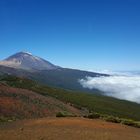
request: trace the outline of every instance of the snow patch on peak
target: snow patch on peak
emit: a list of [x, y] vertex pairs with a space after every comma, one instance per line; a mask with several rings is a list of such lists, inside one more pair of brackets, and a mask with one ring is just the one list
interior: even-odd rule
[[33, 57], [37, 60], [41, 60], [42, 59], [36, 56]]
[[58, 67], [43, 59], [39, 57], [33, 55], [29, 52], [21, 51], [23, 52], [19, 52], [9, 57], [1, 62], [0, 65], [2, 65], [17, 68], [24, 69], [28, 70], [26, 69], [33, 70], [31, 69], [40, 70], [46, 70], [57, 69]]
[[22, 51], [21, 53], [28, 54], [28, 55], [32, 55], [32, 53], [26, 51]]

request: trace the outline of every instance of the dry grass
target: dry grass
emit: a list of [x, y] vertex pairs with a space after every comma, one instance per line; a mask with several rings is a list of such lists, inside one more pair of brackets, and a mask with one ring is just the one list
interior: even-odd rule
[[42, 119], [26, 120], [0, 125], [0, 139], [3, 140], [119, 140], [140, 140], [140, 129], [126, 126], [119, 124], [117, 124], [106, 122], [99, 120], [92, 120], [81, 118], [46, 118]]
[[42, 117], [55, 116], [57, 112], [62, 111], [66, 111], [72, 114], [78, 115], [82, 115], [80, 110], [77, 109], [54, 98], [49, 96], [44, 96], [32, 91], [24, 89], [10, 87], [6, 85], [4, 85], [0, 83], [0, 118], [1, 116], [6, 117], [14, 117], [19, 119], [30, 118], [38, 118]]

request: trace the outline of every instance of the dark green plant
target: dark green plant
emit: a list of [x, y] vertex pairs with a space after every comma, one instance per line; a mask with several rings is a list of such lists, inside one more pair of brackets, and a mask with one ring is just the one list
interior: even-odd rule
[[140, 122], [137, 122], [133, 120], [127, 119], [122, 119], [121, 122], [122, 124], [135, 127], [140, 128]]
[[110, 116], [107, 115], [102, 117], [103, 119], [104, 120], [110, 122], [116, 123], [120, 123], [121, 122], [120, 118], [112, 116]]
[[56, 115], [56, 117], [66, 117], [66, 115], [62, 112], [58, 112]]
[[102, 116], [98, 113], [91, 113], [87, 116], [85, 117], [92, 119], [97, 119], [101, 117]]

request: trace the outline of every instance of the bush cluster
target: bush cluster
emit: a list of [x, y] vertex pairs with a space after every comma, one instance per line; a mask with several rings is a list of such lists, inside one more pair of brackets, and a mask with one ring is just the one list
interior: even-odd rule
[[85, 116], [84, 117], [92, 119], [97, 119], [101, 117], [102, 116], [98, 113], [90, 113], [89, 115]]
[[56, 117], [76, 117], [76, 115], [70, 113], [65, 111], [61, 112], [58, 112], [56, 115]]
[[56, 115], [56, 117], [66, 117], [66, 115], [62, 112], [58, 112]]
[[8, 117], [0, 116], [0, 123], [7, 122], [11, 122], [16, 120], [14, 117], [10, 118]]
[[140, 122], [135, 121], [127, 119], [121, 119], [121, 123], [125, 125], [131, 126], [135, 127], [140, 128]]
[[101, 117], [104, 118], [102, 119], [108, 122], [119, 123], [121, 123], [121, 119], [117, 117], [111, 116], [106, 115], [106, 116]]
[[120, 118], [114, 116], [101, 114], [97, 113], [91, 113], [88, 115], [83, 117], [85, 117], [91, 119], [98, 119], [99, 118], [104, 120], [108, 122], [117, 123], [119, 123], [130, 126], [140, 128], [140, 122], [128, 119]]

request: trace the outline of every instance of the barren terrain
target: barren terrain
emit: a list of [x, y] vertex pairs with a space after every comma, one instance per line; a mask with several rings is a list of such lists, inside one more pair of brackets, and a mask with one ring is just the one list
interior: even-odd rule
[[124, 125], [106, 122], [99, 120], [93, 120], [81, 118], [44, 118], [42, 119], [36, 119], [19, 121], [3, 124], [0, 125], [0, 139], [3, 140], [140, 140], [140, 129], [126, 126]]

